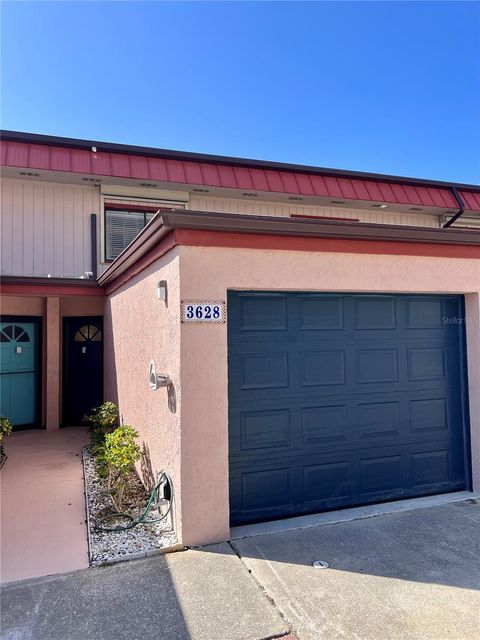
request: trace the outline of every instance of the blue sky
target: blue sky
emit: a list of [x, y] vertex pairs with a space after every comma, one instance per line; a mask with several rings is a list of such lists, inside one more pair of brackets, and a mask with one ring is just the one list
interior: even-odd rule
[[473, 183], [480, 182], [480, 3], [471, 2], [253, 2], [117, 2], [2, 2], [2, 128], [177, 149]]

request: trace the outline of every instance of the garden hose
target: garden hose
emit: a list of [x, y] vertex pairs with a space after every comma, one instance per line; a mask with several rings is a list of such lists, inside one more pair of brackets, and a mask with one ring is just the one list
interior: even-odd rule
[[[165, 471], [159, 472], [159, 479], [150, 494], [146, 507], [140, 517], [136, 519], [128, 513], [116, 512], [103, 517], [99, 521], [94, 527], [95, 531], [106, 532], [118, 532], [131, 529], [140, 524], [150, 524], [159, 522], [163, 520], [167, 517], [171, 510], [173, 502], [173, 484], [171, 479]], [[159, 517], [155, 518], [147, 518], [149, 512], [153, 505], [159, 501], [159, 491], [164, 482], [168, 484], [170, 492], [169, 504], [166, 512]], [[126, 525], [120, 525], [108, 526], [108, 524], [101, 524], [116, 518], [122, 518], [128, 521]]]

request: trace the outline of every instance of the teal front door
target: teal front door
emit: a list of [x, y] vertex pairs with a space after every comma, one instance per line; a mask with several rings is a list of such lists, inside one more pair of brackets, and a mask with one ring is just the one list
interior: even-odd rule
[[0, 409], [1, 415], [8, 417], [14, 427], [33, 426], [37, 421], [38, 359], [37, 355], [38, 339], [38, 321], [25, 321], [3, 317], [0, 326], [0, 368], [1, 400]]

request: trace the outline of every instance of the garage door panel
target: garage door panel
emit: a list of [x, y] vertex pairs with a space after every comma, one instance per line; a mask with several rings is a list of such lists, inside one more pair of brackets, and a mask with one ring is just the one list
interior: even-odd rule
[[258, 471], [243, 472], [241, 476], [242, 490], [242, 507], [247, 505], [249, 509], [275, 507], [292, 504], [292, 480], [291, 482], [292, 468], [289, 466], [282, 468], [277, 468]]
[[[245, 385], [240, 396], [231, 397], [230, 407], [242, 407], [253, 403], [272, 402], [288, 398], [293, 401], [303, 399], [307, 402], [313, 396], [322, 401], [346, 395], [350, 396], [375, 395], [382, 398], [388, 397], [393, 388], [398, 398], [407, 395], [414, 397], [426, 391], [437, 392], [445, 392], [445, 387], [451, 385], [444, 380], [410, 381], [408, 384], [395, 383], [383, 384], [376, 382], [370, 382], [359, 385], [337, 385], [333, 384], [325, 385], [307, 385], [294, 387], [290, 378], [288, 386], [284, 384], [284, 380], [279, 379], [279, 373], [276, 380], [273, 374], [265, 379], [264, 386], [260, 386], [259, 378], [249, 386]], [[292, 377], [299, 376], [299, 371], [294, 372], [293, 367], [289, 367], [289, 372], [292, 371]], [[265, 398], [265, 388], [270, 398]]]
[[381, 448], [374, 454], [352, 452], [348, 458], [343, 451], [325, 456], [322, 460], [314, 456], [307, 456], [302, 460], [297, 458], [269, 461], [251, 468], [242, 467], [232, 471], [230, 492], [232, 518], [239, 523], [342, 507], [405, 498], [461, 489], [463, 485], [463, 477], [457, 478], [448, 448], [440, 448], [434, 451], [425, 451], [421, 446], [417, 452], [400, 451], [395, 455], [389, 455], [387, 450]]
[[457, 325], [462, 322], [463, 314], [461, 302], [458, 296], [445, 296], [440, 298], [433, 296], [423, 296], [417, 297], [360, 294], [347, 297], [324, 294], [299, 294], [300, 301], [295, 311], [289, 311], [289, 329], [297, 330], [304, 336], [310, 333], [312, 337], [320, 332], [333, 338], [347, 331], [358, 331], [359, 337], [379, 337], [379, 333], [390, 336], [404, 336], [421, 338], [425, 336], [439, 338], [449, 334], [455, 337], [457, 333]]
[[255, 411], [245, 410], [239, 411], [233, 416], [229, 436], [229, 455], [232, 465], [236, 462], [242, 463], [249, 461], [253, 463], [263, 460], [275, 460], [286, 455], [291, 456], [301, 449], [301, 443], [299, 439], [299, 431], [295, 424], [298, 419], [295, 411], [284, 403], [276, 408], [270, 407], [266, 409], [259, 408]]
[[330, 504], [336, 501], [339, 505], [354, 498], [353, 491], [354, 484], [352, 480], [351, 460], [343, 459], [330, 462], [308, 464], [303, 467], [304, 500], [312, 507], [314, 503], [328, 502]]
[[239, 325], [239, 331], [281, 331], [287, 329], [287, 299], [286, 295], [272, 294], [270, 295], [240, 295], [238, 299], [239, 303], [238, 313]]
[[243, 522], [465, 488], [466, 468], [463, 434], [465, 417], [462, 365], [464, 339], [462, 322], [453, 321], [461, 317], [463, 307], [460, 296], [428, 296], [361, 294], [324, 294], [292, 293], [279, 295], [229, 294], [229, 401], [230, 487], [232, 522]]
[[420, 442], [437, 442], [454, 439], [458, 431], [458, 418], [461, 400], [447, 400], [444, 390], [429, 390], [414, 395], [408, 392], [381, 394], [358, 394], [351, 396], [333, 396], [315, 399], [293, 398], [281, 398], [274, 400], [265, 400], [254, 403], [256, 410], [231, 407], [230, 427], [230, 457], [257, 457], [256, 449], [268, 449], [289, 448], [297, 454], [307, 451], [324, 451], [337, 450], [350, 445], [361, 448]]
[[449, 429], [449, 411], [447, 398], [429, 398], [427, 399], [418, 399], [409, 401], [409, 426], [411, 434], [430, 434], [434, 432], [437, 434], [443, 435], [447, 433]]
[[[230, 499], [232, 515], [238, 522], [261, 518], [273, 518], [284, 514], [288, 515], [295, 512], [298, 507], [294, 487], [299, 485], [298, 480], [293, 478], [298, 472], [290, 458], [276, 463], [263, 464], [252, 468], [233, 470], [230, 480]], [[246, 512], [250, 515], [245, 519]]]
[[444, 327], [444, 323], [441, 322], [444, 315], [443, 308], [444, 306], [441, 298], [420, 297], [406, 298], [406, 325], [408, 329], [440, 329]]
[[[374, 452], [378, 449], [384, 449], [388, 447], [388, 451], [394, 452], [398, 449], [407, 450], [410, 445], [430, 446], [444, 446], [448, 448], [453, 447], [452, 438], [447, 436], [433, 440], [431, 438], [421, 437], [413, 438], [407, 435], [395, 437], [393, 434], [388, 437], [372, 440], [349, 437], [335, 442], [330, 441], [327, 445], [318, 441], [313, 445], [304, 446], [302, 449], [291, 447], [290, 452], [294, 455], [302, 456], [307, 451], [316, 456], [337, 452], [354, 453], [362, 454], [366, 452]], [[248, 459], [245, 455], [244, 460]]]
[[264, 397], [264, 389], [271, 389], [273, 398], [275, 394], [284, 398], [286, 394], [294, 396], [328, 395], [379, 392], [397, 389], [399, 393], [405, 390], [424, 390], [426, 386], [433, 389], [444, 388], [446, 383], [453, 385], [460, 385], [461, 371], [458, 356], [458, 340], [432, 341], [404, 341], [393, 348], [391, 342], [366, 340], [364, 346], [346, 345], [337, 340], [324, 342], [314, 341], [307, 345], [290, 340], [282, 343], [256, 342], [254, 338], [255, 349], [253, 353], [251, 344], [237, 346], [234, 341], [230, 346], [230, 366], [229, 373], [230, 401], [256, 401]]
[[327, 349], [319, 350], [303, 351], [298, 354], [300, 378], [299, 383], [301, 387], [313, 386], [338, 385], [344, 385], [346, 382], [345, 351], [342, 349], [335, 350]]
[[422, 296], [408, 297], [405, 298], [406, 316], [406, 328], [409, 330], [415, 329], [438, 330], [445, 332], [456, 333], [456, 329], [455, 325], [463, 316], [461, 301], [458, 296], [445, 296], [441, 297], [429, 296]]
[[301, 332], [310, 331], [334, 331], [343, 330], [344, 326], [343, 300], [343, 296], [314, 296], [316, 295], [304, 296], [300, 295], [298, 299], [298, 327]]
[[361, 439], [380, 441], [394, 437], [396, 439], [401, 433], [401, 425], [400, 421], [401, 415], [401, 408], [399, 402], [386, 401], [377, 402], [358, 403], [357, 408], [357, 414], [358, 436]]
[[348, 415], [349, 409], [347, 403], [335, 403], [332, 399], [332, 403], [319, 406], [303, 407], [300, 409], [301, 415], [300, 417], [301, 423], [302, 445], [310, 448], [316, 445], [320, 445], [322, 449], [328, 444], [347, 442], [349, 431], [348, 427], [349, 423]]
[[440, 483], [448, 483], [451, 475], [451, 466], [449, 458], [450, 455], [448, 447], [442, 450], [422, 452], [412, 454], [411, 462], [412, 468], [412, 484], [416, 487], [420, 487], [432, 485], [436, 486]]
[[396, 297], [380, 296], [363, 296], [354, 298], [354, 328], [358, 330], [396, 330], [398, 325], [396, 303]]
[[424, 380], [441, 380], [445, 379], [446, 373], [446, 356], [444, 347], [435, 347], [416, 347], [408, 349], [408, 377], [409, 381]]
[[[303, 455], [307, 452], [318, 454], [351, 449], [368, 450], [378, 447], [403, 447], [409, 444], [430, 443], [436, 445], [444, 443], [451, 447], [455, 445], [458, 425], [455, 420], [447, 419], [446, 424], [440, 408], [432, 417], [426, 415], [423, 407], [414, 406], [413, 416], [417, 421], [413, 423], [409, 415], [407, 403], [365, 403], [346, 405], [330, 404], [321, 406], [272, 410], [253, 412], [243, 411], [232, 421], [231, 426], [235, 433], [230, 436], [230, 460], [257, 460], [259, 456], [268, 457], [287, 450], [293, 455]], [[462, 450], [460, 442], [457, 447]]]
[[388, 456], [374, 455], [359, 460], [359, 494], [369, 498], [376, 496], [391, 495], [394, 491], [400, 495], [403, 490], [404, 476], [404, 471], [402, 463], [402, 454]]
[[240, 447], [242, 451], [248, 450], [269, 449], [280, 447], [290, 447], [290, 411], [286, 409], [250, 412], [241, 413], [241, 438]]
[[269, 353], [242, 354], [240, 361], [241, 390], [284, 388], [289, 387], [289, 364], [287, 352], [267, 352]]
[[367, 349], [356, 349], [356, 374], [354, 384], [378, 383], [382, 384], [386, 383], [399, 382], [399, 363], [398, 350], [393, 348], [371, 348]]

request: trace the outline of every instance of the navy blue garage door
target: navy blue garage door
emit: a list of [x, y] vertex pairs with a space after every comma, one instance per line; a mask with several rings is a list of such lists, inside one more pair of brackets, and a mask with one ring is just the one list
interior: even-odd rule
[[462, 296], [444, 296], [230, 292], [228, 301], [229, 321], [229, 438], [231, 523], [236, 524], [348, 506], [464, 489], [469, 466], [466, 425], [463, 301]]

